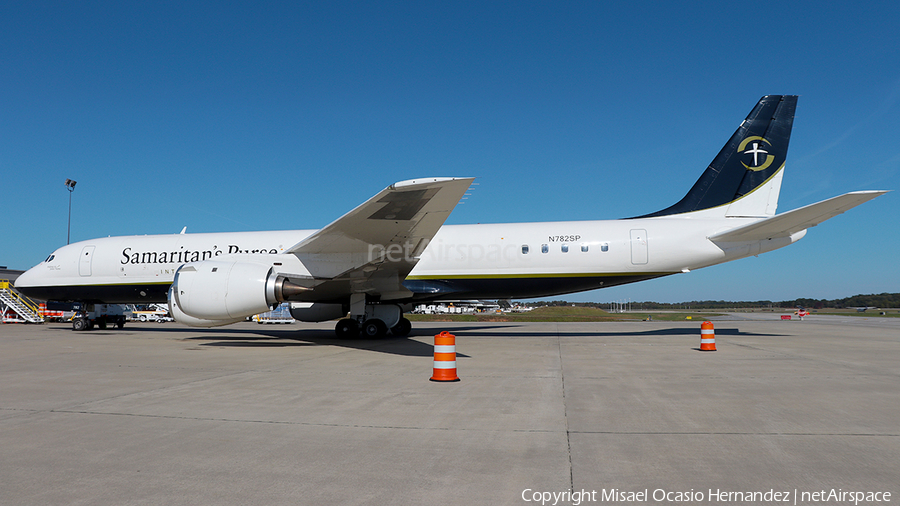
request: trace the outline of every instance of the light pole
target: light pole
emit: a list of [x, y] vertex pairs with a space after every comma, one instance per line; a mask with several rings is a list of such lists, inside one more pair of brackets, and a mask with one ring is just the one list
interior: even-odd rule
[[65, 184], [70, 194], [69, 203], [68, 223], [67, 232], [67, 246], [70, 242], [71, 215], [72, 193], [74, 190], [76, 184], [76, 180], [66, 179]]

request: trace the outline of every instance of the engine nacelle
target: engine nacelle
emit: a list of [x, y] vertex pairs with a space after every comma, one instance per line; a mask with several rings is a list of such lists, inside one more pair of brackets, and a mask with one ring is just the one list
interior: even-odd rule
[[299, 321], [308, 322], [323, 322], [342, 318], [347, 315], [347, 311], [342, 304], [328, 303], [291, 303], [290, 313], [293, 318]]
[[279, 276], [270, 265], [239, 259], [217, 259], [186, 264], [177, 271], [169, 292], [169, 305], [171, 314], [178, 321], [191, 326], [210, 327], [238, 322], [249, 316], [267, 311], [289, 297], [301, 293], [307, 289], [291, 282], [283, 276]]
[[169, 312], [174, 319], [178, 322], [193, 327], [213, 327], [226, 325], [242, 321], [244, 318], [229, 320], [213, 320], [196, 318], [186, 314], [180, 309], [174, 296], [174, 285], [168, 290], [168, 304]]

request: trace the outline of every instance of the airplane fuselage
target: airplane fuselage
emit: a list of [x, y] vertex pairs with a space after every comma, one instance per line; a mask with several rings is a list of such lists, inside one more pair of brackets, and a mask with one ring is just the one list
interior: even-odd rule
[[[712, 232], [756, 221], [752, 219], [680, 219], [664, 217], [643, 219], [461, 225], [444, 225], [420, 254], [404, 285], [415, 289], [415, 300], [453, 296], [472, 298], [541, 297], [618, 285], [687, 271], [758, 253], [761, 247], [725, 250], [705, 238]], [[283, 252], [313, 234], [315, 230], [155, 235], [108, 237], [74, 243], [60, 248], [18, 282], [27, 288], [33, 275], [41, 275], [41, 287], [27, 290], [34, 298], [115, 303], [163, 303], [178, 268], [185, 263], [242, 256], [273, 263], [296, 262], [295, 256]], [[373, 247], [373, 254], [380, 251], [388, 262], [406, 259], [417, 252], [401, 246], [381, 251]], [[329, 300], [329, 295], [312, 293], [304, 299], [312, 302]], [[762, 246], [767, 251], [775, 248]]]

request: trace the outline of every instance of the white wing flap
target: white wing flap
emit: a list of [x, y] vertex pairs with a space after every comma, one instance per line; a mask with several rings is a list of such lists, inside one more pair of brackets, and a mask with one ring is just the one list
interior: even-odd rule
[[880, 190], [876, 191], [868, 191], [852, 192], [794, 210], [766, 219], [709, 237], [710, 240], [717, 242], [734, 242], [757, 241], [789, 236], [793, 234], [817, 225], [852, 208], [871, 200], [888, 192]]
[[473, 178], [430, 178], [405, 181], [392, 185], [330, 224], [287, 250], [299, 257], [314, 277], [330, 279], [343, 275], [356, 279], [397, 275], [401, 281], [415, 264], [420, 253], [437, 232], [472, 183]]

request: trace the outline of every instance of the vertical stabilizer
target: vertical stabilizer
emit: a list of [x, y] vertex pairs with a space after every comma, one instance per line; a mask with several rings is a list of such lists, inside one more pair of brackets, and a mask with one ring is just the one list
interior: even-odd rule
[[798, 96], [784, 95], [763, 96], [684, 198], [674, 205], [660, 211], [639, 217], [644, 218], [686, 213], [728, 205], [726, 216], [772, 216], [775, 212]]

